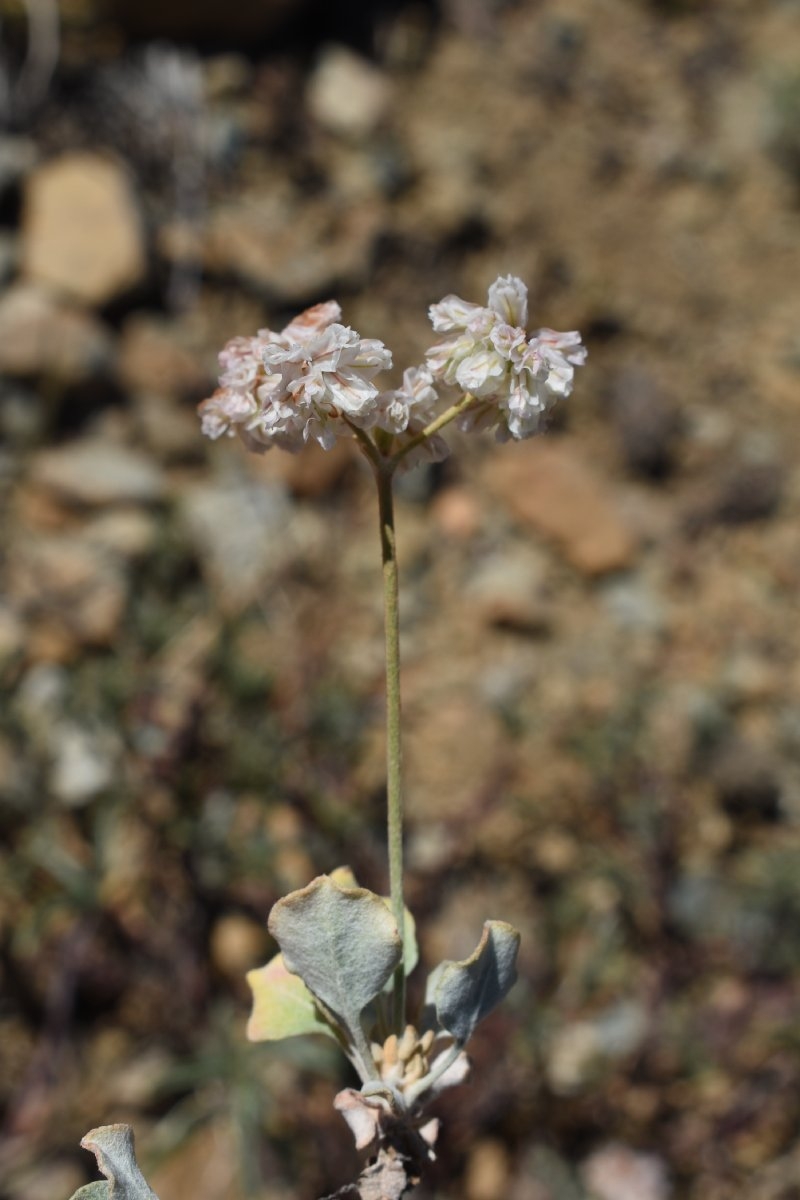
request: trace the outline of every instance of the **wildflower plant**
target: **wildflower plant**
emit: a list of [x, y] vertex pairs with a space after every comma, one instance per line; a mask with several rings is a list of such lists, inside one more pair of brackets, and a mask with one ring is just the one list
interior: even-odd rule
[[[333, 1100], [369, 1161], [357, 1182], [336, 1195], [391, 1200], [411, 1190], [434, 1151], [439, 1122], [429, 1116], [429, 1101], [468, 1076], [467, 1045], [478, 1023], [494, 1009], [515, 983], [519, 933], [502, 920], [486, 920], [476, 949], [466, 960], [441, 962], [427, 979], [421, 1011], [409, 1021], [405, 982], [418, 960], [414, 921], [404, 905], [398, 578], [392, 484], [398, 471], [449, 454], [441, 432], [452, 423], [467, 431], [493, 429], [499, 442], [538, 434], [555, 401], [571, 392], [575, 367], [584, 364], [586, 351], [577, 332], [527, 331], [527, 289], [520, 279], [506, 275], [491, 285], [486, 306], [450, 295], [430, 308], [430, 320], [439, 339], [426, 353], [425, 363], [405, 370], [399, 388], [382, 389], [380, 376], [392, 367], [391, 353], [381, 341], [364, 338], [341, 322], [341, 307], [332, 300], [306, 310], [278, 333], [268, 329], [230, 341], [220, 354], [220, 386], [199, 408], [203, 431], [211, 438], [238, 437], [247, 449], [261, 454], [275, 446], [295, 453], [313, 439], [328, 450], [342, 437], [355, 440], [376, 481], [383, 570], [386, 660], [388, 898], [359, 887], [350, 869], [341, 867], [276, 902], [267, 925], [281, 951], [248, 977], [254, 1001], [247, 1034], [254, 1041], [271, 1041], [304, 1034], [322, 1034], [335, 1040], [356, 1071], [361, 1086], [344, 1088]], [[82, 1144], [93, 1151], [108, 1181], [81, 1189], [72, 1200], [155, 1200], [135, 1163], [130, 1128], [108, 1125], [89, 1133]], [[455, 393], [449, 405], [439, 394]]]

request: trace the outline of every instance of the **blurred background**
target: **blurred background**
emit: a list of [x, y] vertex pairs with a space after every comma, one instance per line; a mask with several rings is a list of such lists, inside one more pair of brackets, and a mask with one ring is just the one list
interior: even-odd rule
[[450, 461], [406, 476], [399, 501], [410, 892], [426, 966], [471, 952], [486, 916], [509, 920], [522, 930], [521, 983], [475, 1038], [473, 1082], [446, 1097], [440, 1155], [420, 1200], [791, 1200], [800, 1196], [800, 408], [800, 6], [796, 0], [461, 0], [322, 3], [316, 0], [0, 0], [0, 436], [0, 687], [0, 1198], [65, 1200], [94, 1170], [78, 1139], [97, 1123], [132, 1122], [143, 1165], [162, 1200], [308, 1200], [349, 1180], [358, 1161], [331, 1097], [350, 1078], [341, 1061], [312, 1040], [248, 1046], [245, 971], [272, 953], [264, 918], [278, 896], [343, 863], [384, 889], [382, 615], [372, 482], [348, 448], [258, 458], [200, 437], [193, 406], [214, 388], [217, 352], [230, 336], [283, 325], [302, 307], [336, 296], [350, 325], [391, 345], [400, 374], [432, 342], [426, 307], [451, 291], [478, 302], [498, 273], [519, 274], [531, 287], [532, 325], [582, 330], [591, 356], [545, 438], [511, 447], [455, 436]]

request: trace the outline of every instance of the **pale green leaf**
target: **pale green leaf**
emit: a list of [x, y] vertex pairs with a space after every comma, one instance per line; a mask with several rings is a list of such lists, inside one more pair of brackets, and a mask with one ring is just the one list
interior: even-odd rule
[[[417, 965], [419, 956], [416, 935], [416, 924], [413, 916], [409, 909], [405, 907], [404, 912], [404, 972], [407, 977]], [[385, 987], [385, 992], [391, 992], [394, 980], [391, 976]], [[390, 897], [381, 897], [391, 912], [392, 910], [392, 902]]]
[[442, 962], [435, 967], [427, 977], [423, 1004], [417, 1021], [417, 1025], [421, 1035], [428, 1030], [439, 1031], [439, 1023], [436, 1011], [436, 994], [439, 982], [443, 971], [449, 962]]
[[478, 1023], [487, 1016], [506, 995], [516, 980], [516, 961], [520, 938], [519, 933], [507, 923], [498, 921], [486, 921], [479, 945], [470, 957], [461, 962], [447, 961], [437, 968], [438, 978], [435, 995], [437, 1019], [442, 1029], [451, 1034], [460, 1045], [466, 1044]]
[[94, 1128], [82, 1139], [81, 1146], [95, 1154], [99, 1171], [106, 1176], [108, 1183], [96, 1182], [78, 1189], [71, 1200], [158, 1200], [141, 1173], [135, 1158], [133, 1131], [130, 1126], [122, 1124]]
[[360, 1020], [362, 1011], [380, 992], [401, 958], [402, 944], [394, 919], [381, 898], [362, 888], [342, 888], [326, 876], [321, 876], [306, 887], [278, 901], [270, 913], [269, 930], [280, 945], [287, 969], [300, 977], [312, 993], [349, 1033], [352, 1041], [363, 1049], [364, 1041]]
[[247, 1026], [247, 1037], [252, 1041], [272, 1041], [305, 1034], [323, 1034], [335, 1038], [335, 1034], [328, 1022], [322, 1017], [311, 993], [299, 976], [288, 971], [282, 954], [278, 954], [263, 967], [248, 972], [247, 981], [253, 993], [253, 1008]]

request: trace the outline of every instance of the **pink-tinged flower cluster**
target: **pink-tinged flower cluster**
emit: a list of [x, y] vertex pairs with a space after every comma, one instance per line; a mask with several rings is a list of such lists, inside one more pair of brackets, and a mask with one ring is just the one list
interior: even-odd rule
[[[339, 436], [358, 436], [368, 458], [390, 460], [393, 468], [446, 458], [448, 446], [438, 433], [424, 434], [434, 421], [440, 429], [458, 415], [463, 430], [494, 428], [499, 440], [528, 438], [539, 431], [545, 414], [559, 397], [570, 395], [576, 366], [584, 364], [587, 355], [578, 332], [561, 333], [544, 328], [528, 335], [527, 288], [517, 277], [499, 277], [489, 289], [486, 307], [450, 295], [430, 308], [430, 318], [441, 340], [427, 352], [427, 364], [405, 370], [401, 387], [381, 392], [375, 378], [393, 364], [390, 352], [380, 340], [365, 339], [341, 322], [341, 309], [334, 300], [309, 308], [278, 333], [265, 328], [252, 337], [237, 337], [228, 342], [219, 357], [222, 371], [217, 391], [199, 406], [203, 431], [212, 438], [238, 435], [249, 449], [261, 452], [275, 445], [294, 452], [313, 438], [328, 450]], [[437, 418], [437, 382], [460, 388], [467, 397]]]
[[340, 323], [341, 310], [337, 302], [331, 301], [308, 308], [279, 333], [264, 328], [254, 337], [236, 337], [228, 343], [218, 357], [222, 371], [219, 389], [199, 406], [203, 432], [212, 438], [238, 435], [249, 449], [262, 452], [274, 444], [291, 451], [298, 450], [312, 437], [325, 448], [330, 448], [340, 433], [351, 433], [353, 425], [366, 430], [376, 423], [380, 391], [373, 381], [379, 372], [392, 366], [391, 354], [381, 341], [361, 338], [354, 330]]
[[430, 307], [430, 317], [434, 330], [447, 336], [427, 352], [428, 365], [434, 379], [461, 389], [475, 398], [475, 403], [467, 408], [461, 420], [462, 429], [496, 428], [498, 440], [529, 438], [540, 430], [543, 417], [559, 397], [567, 396], [571, 392], [575, 367], [584, 364], [587, 353], [578, 332], [560, 333], [544, 328], [529, 336], [526, 328], [528, 316], [527, 289], [524, 283], [513, 275], [499, 278], [489, 289], [487, 307], [470, 303], [452, 295]]

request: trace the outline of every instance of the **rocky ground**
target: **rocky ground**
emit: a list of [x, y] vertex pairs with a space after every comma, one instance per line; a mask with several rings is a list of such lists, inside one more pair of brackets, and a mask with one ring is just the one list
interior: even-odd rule
[[64, 2], [55, 50], [42, 4], [36, 54], [25, 63], [22, 14], [3, 0], [7, 126], [0, 142], [0, 485], [3, 501], [0, 619], [0, 1198], [65, 1200], [92, 1170], [77, 1141], [93, 1124], [130, 1120], [160, 1200], [313, 1197], [353, 1176], [356, 1157], [330, 1099], [346, 1073], [322, 1046], [247, 1046], [245, 971], [271, 953], [263, 919], [277, 896], [346, 861], [369, 886], [383, 887], [382, 642], [376, 523], [370, 480], [348, 449], [259, 459], [201, 438], [193, 406], [213, 388], [217, 351], [229, 336], [283, 323], [300, 307], [336, 295], [353, 326], [392, 345], [398, 365], [417, 362], [431, 339], [425, 308], [450, 291], [478, 301], [496, 275], [512, 271], [530, 283], [536, 324], [583, 331], [591, 358], [545, 439], [509, 447], [457, 436], [447, 464], [407, 476], [399, 504], [411, 900], [426, 962], [469, 954], [486, 915], [510, 920], [522, 930], [521, 982], [475, 1043], [473, 1082], [448, 1097], [439, 1163], [419, 1196], [496, 1200], [789, 1200], [800, 1195], [800, 520], [800, 238], [800, 9], [794, 0], [493, 2], [368, 6], [197, 5]]

